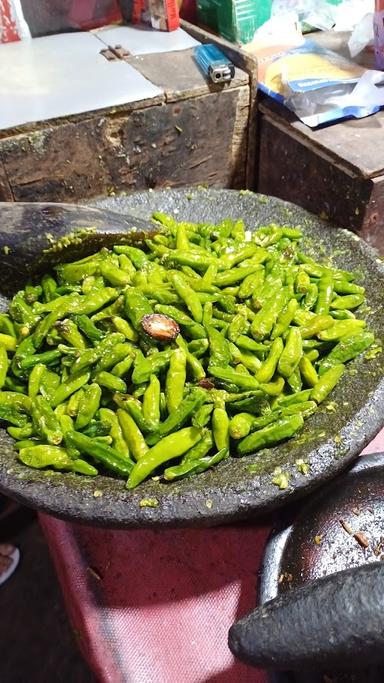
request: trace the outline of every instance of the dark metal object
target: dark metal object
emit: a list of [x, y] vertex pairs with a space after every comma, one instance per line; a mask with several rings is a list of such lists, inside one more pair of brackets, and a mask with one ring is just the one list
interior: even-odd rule
[[128, 61], [129, 55], [130, 57], [130, 52], [124, 48], [120, 45], [116, 45], [115, 47], [109, 45], [107, 48], [100, 50], [100, 54], [105, 57], [109, 61]]
[[[360, 359], [350, 365], [357, 371], [347, 374], [332, 395], [339, 409], [331, 414], [324, 406], [307, 421], [302, 432], [296, 439], [253, 456], [225, 461], [215, 469], [193, 478], [167, 484], [151, 481], [128, 493], [123, 481], [101, 476], [91, 481], [72, 474], [47, 473], [28, 469], [17, 462], [10, 438], [2, 431], [0, 438], [0, 486], [3, 491], [25, 503], [60, 517], [106, 527], [212, 525], [247, 517], [274, 509], [288, 501], [303, 495], [330, 478], [348, 465], [379, 430], [383, 423], [384, 395], [384, 360], [381, 353], [371, 361]], [[384, 282], [384, 266], [369, 247], [349, 232], [335, 229], [299, 208], [277, 199], [225, 190], [200, 190], [189, 188], [184, 190], [139, 193], [127, 197], [111, 198], [96, 203], [97, 207], [130, 214], [132, 222], [147, 221], [155, 210], [168, 212], [180, 219], [193, 221], [218, 222], [226, 217], [243, 218], [250, 229], [273, 221], [301, 225], [309, 238], [306, 248], [318, 257], [320, 247], [329, 255], [337, 244], [334, 263], [343, 267], [359, 269], [371, 310], [367, 315], [368, 324], [380, 339], [384, 334], [384, 311], [382, 305], [382, 289]], [[29, 225], [22, 240], [7, 232], [8, 245], [13, 249], [8, 257], [2, 256], [3, 265], [16, 257], [20, 266], [25, 252], [25, 262], [29, 264], [38, 251], [34, 245], [36, 230]], [[272, 473], [277, 464], [290, 475], [289, 489], [281, 490], [272, 483]], [[295, 464], [296, 458], [304, 458], [311, 466], [308, 476], [299, 473]], [[157, 498], [157, 508], [140, 507], [141, 498]], [[251, 464], [257, 468], [257, 473], [248, 471]]]
[[[255, 665], [274, 669], [291, 668], [301, 672], [276, 675], [275, 683], [319, 683], [324, 680], [321, 670], [335, 683], [342, 681], [382, 681], [384, 670], [371, 668], [384, 662], [384, 600], [382, 587], [384, 578], [384, 453], [362, 457], [350, 471], [322, 490], [296, 514], [292, 513], [272, 536], [266, 549], [262, 571], [259, 602], [263, 605], [232, 627], [230, 635], [231, 649], [242, 658]], [[332, 670], [361, 670], [357, 678], [352, 674], [328, 673]], [[369, 545], [363, 549], [356, 538], [362, 534]], [[302, 673], [305, 669], [311, 669], [311, 674]]]

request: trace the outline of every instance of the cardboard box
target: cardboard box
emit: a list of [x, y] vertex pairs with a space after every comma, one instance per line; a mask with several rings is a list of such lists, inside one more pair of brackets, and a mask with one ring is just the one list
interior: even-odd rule
[[256, 30], [266, 21], [270, 18], [272, 0], [197, 0], [198, 15], [200, 23], [212, 29], [230, 41], [245, 44], [251, 41]]

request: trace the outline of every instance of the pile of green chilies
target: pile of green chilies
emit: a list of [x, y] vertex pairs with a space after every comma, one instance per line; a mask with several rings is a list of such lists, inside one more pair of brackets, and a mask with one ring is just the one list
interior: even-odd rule
[[[37, 284], [30, 284], [12, 298], [8, 313], [0, 313], [0, 419], [8, 423], [7, 431], [14, 439], [19, 459], [27, 466], [96, 475], [100, 472], [127, 479], [127, 488], [133, 488], [149, 477], [159, 476], [169, 481], [205, 471], [231, 455], [242, 456], [291, 438], [338, 383], [347, 363], [374, 343], [374, 336], [353, 312], [365, 301], [364, 288], [355, 283], [355, 274], [317, 263], [299, 250], [302, 234], [299, 228], [271, 224], [251, 233], [246, 230], [242, 221], [225, 220], [218, 225], [179, 222], [159, 212], [153, 217], [160, 231], [140, 248], [123, 243], [72, 263], [59, 264]], [[152, 336], [144, 325], [155, 314], [176, 328], [176, 334], [166, 339]]]

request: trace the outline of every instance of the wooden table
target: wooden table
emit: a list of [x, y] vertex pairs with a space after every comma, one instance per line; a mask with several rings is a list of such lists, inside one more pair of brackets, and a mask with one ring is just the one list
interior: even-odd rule
[[128, 57], [128, 61], [148, 79], [164, 90], [163, 94], [149, 100], [57, 119], [0, 131], [0, 201], [61, 201], [72, 202], [107, 194], [189, 184], [206, 184], [211, 186], [241, 188], [253, 184], [253, 177], [247, 176], [248, 124], [255, 92], [250, 85], [250, 75], [237, 67], [235, 77], [228, 85], [212, 85], [208, 83], [194, 62], [192, 49], [176, 52]]

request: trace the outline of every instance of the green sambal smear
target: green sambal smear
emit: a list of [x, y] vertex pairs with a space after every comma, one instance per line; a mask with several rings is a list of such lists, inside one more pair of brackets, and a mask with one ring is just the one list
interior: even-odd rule
[[[242, 221], [225, 220], [217, 225], [180, 222], [158, 212], [152, 217], [161, 231], [141, 248], [123, 243], [71, 263], [63, 263], [12, 297], [8, 313], [0, 313], [0, 419], [8, 424], [7, 431], [13, 437], [20, 461], [29, 467], [54, 469], [92, 476], [102, 473], [126, 479], [129, 489], [150, 478], [171, 481], [201, 473], [233, 455], [244, 456], [293, 437], [328, 396], [344, 373], [345, 364], [374, 345], [374, 336], [355, 312], [365, 303], [364, 288], [355, 283], [355, 274], [315, 262], [300, 250], [301, 229], [273, 224], [247, 232]], [[275, 473], [276, 484], [285, 489], [288, 478]], [[71, 242], [71, 237], [61, 240], [59, 250]]]

